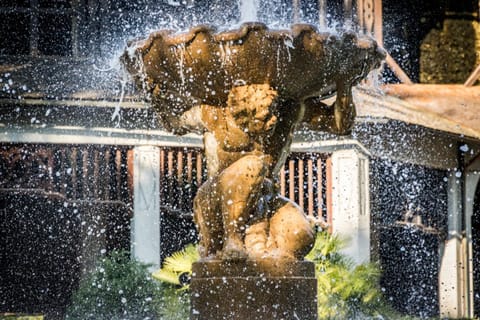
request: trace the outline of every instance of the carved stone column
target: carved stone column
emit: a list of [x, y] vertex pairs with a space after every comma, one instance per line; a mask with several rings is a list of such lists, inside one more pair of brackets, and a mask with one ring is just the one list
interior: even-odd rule
[[440, 258], [439, 283], [439, 300], [440, 316], [446, 318], [458, 319], [466, 316], [464, 306], [465, 302], [466, 288], [464, 281], [465, 263], [465, 255], [462, 249], [462, 230], [461, 179], [457, 177], [453, 171], [449, 176], [448, 181], [448, 233], [447, 238], [441, 247]]
[[333, 208], [332, 217], [332, 231], [337, 234], [350, 240], [349, 244], [344, 250], [345, 254], [349, 255], [357, 263], [365, 262], [370, 260], [370, 230], [369, 183], [369, 160], [367, 155], [353, 149], [335, 151], [332, 155], [332, 182], [333, 180], [332, 195]]
[[134, 166], [133, 173], [134, 177], [133, 181], [134, 189], [134, 215], [132, 220], [131, 233], [131, 248], [132, 256], [143, 262], [152, 264], [154, 269], [160, 267], [160, 233], [159, 184], [160, 148], [151, 146], [140, 146], [134, 148]]

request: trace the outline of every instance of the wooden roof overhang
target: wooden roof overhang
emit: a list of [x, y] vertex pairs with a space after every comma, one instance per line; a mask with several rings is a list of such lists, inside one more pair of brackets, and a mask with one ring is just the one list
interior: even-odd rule
[[362, 87], [355, 90], [354, 97], [356, 104], [358, 117], [368, 120], [372, 118], [381, 118], [401, 121], [410, 124], [418, 125], [456, 135], [462, 138], [472, 138], [480, 141], [480, 86], [468, 87], [461, 85], [402, 84], [388, 84], [375, 89]]

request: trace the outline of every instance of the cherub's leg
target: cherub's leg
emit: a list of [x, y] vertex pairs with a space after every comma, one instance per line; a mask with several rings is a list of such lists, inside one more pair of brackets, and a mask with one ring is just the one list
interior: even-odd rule
[[284, 203], [275, 213], [269, 221], [270, 226], [268, 248], [270, 254], [279, 258], [292, 259], [302, 259], [312, 248], [314, 241], [314, 231], [303, 211], [297, 204], [283, 197], [279, 197], [279, 201]]
[[351, 84], [338, 81], [337, 84], [337, 97], [335, 102], [333, 106], [334, 114], [334, 123], [332, 124], [332, 128], [335, 133], [344, 135], [350, 133], [352, 129], [356, 115], [356, 111], [355, 106], [353, 101]]
[[353, 101], [351, 85], [340, 80], [336, 82], [337, 90], [337, 96], [334, 104], [330, 106], [326, 105], [319, 98], [312, 98], [306, 99], [303, 103], [305, 107], [305, 112], [303, 120], [311, 129], [316, 130], [328, 131], [336, 134], [343, 135], [350, 134], [353, 127], [356, 114], [355, 106]]
[[264, 218], [248, 226], [245, 236], [245, 241], [244, 239], [246, 249], [250, 258], [255, 259], [264, 258], [267, 254], [267, 245], [269, 229], [269, 225], [268, 218]]
[[219, 197], [216, 193], [215, 187], [216, 183], [216, 179], [206, 181], [201, 187], [200, 187], [194, 200], [194, 220], [199, 232], [200, 238], [199, 250], [201, 258], [214, 258], [218, 252], [222, 251], [223, 243], [223, 236], [224, 232], [223, 227], [223, 220], [220, 207]]
[[219, 174], [217, 191], [221, 196], [221, 207], [223, 219], [224, 235], [223, 259], [234, 260], [245, 259], [247, 256], [244, 244], [244, 239], [246, 224], [250, 216], [254, 211], [254, 207], [259, 197], [266, 170], [266, 166], [261, 156], [248, 155], [238, 160]]

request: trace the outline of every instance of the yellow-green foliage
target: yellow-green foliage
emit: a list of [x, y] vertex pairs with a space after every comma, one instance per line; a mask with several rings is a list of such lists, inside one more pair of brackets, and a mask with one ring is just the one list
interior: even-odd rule
[[199, 259], [199, 255], [196, 246], [190, 244], [180, 251], [176, 252], [171, 256], [166, 258], [163, 264], [163, 267], [152, 274], [152, 277], [162, 282], [163, 282], [175, 285], [179, 285], [186, 289], [188, 288], [188, 283], [180, 280], [182, 276], [189, 278], [191, 277], [192, 269], [192, 264]]
[[[336, 237], [324, 232], [317, 234], [315, 245], [306, 258], [314, 262], [318, 281], [318, 319], [386, 319], [405, 320], [414, 318], [403, 317], [392, 311], [383, 301], [378, 284], [380, 273], [378, 266], [373, 263], [368, 263], [356, 265], [346, 256], [339, 251], [345, 246], [345, 242]], [[165, 260], [163, 268], [153, 273], [153, 277], [165, 284], [172, 291], [166, 296], [165, 305], [172, 305], [173, 312], [167, 317], [165, 313], [162, 319], [184, 319], [177, 314], [183, 312], [188, 315], [188, 304], [185, 298], [185, 290], [188, 289], [188, 284], [179, 280], [180, 275], [192, 275], [192, 264], [199, 258], [196, 246], [190, 245], [183, 250], [174, 254]]]
[[316, 275], [318, 282], [318, 314], [320, 319], [343, 319], [356, 318], [360, 316], [372, 316], [378, 314], [378, 310], [381, 309], [381, 292], [378, 286], [378, 281], [380, 274], [378, 266], [372, 263], [367, 263], [356, 266], [349, 258], [339, 252], [345, 246], [345, 242], [341, 240], [336, 236], [332, 236], [326, 232], [322, 232], [317, 235], [315, 246], [306, 258], [314, 262], [316, 267]]

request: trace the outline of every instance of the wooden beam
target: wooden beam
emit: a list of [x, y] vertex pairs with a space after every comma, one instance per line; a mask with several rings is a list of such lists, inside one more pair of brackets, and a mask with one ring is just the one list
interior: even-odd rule
[[383, 47], [384, 46], [383, 41], [383, 15], [382, 0], [374, 0], [374, 18], [373, 33], [376, 40], [379, 46]]
[[406, 73], [403, 70], [396, 62], [393, 58], [388, 52], [385, 60], [387, 64], [402, 83], [407, 84], [413, 84], [413, 83]]
[[474, 85], [474, 84], [480, 77], [480, 65], [478, 65], [465, 82], [464, 85], [465, 86], [469, 87]]
[[480, 86], [467, 87], [461, 84], [443, 84], [439, 85], [431, 84], [414, 84], [410, 85], [396, 84], [382, 86], [383, 94], [376, 94], [372, 91], [355, 90], [354, 97], [357, 107], [357, 117], [382, 118], [392, 119], [433, 129], [474, 138], [480, 139], [480, 97]]

